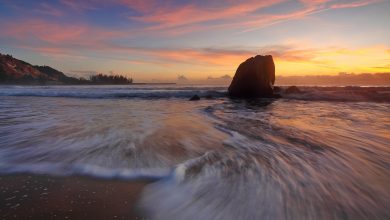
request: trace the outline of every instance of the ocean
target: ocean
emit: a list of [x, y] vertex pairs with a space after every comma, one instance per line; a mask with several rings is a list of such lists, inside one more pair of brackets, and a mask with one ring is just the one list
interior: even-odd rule
[[[137, 205], [148, 219], [314, 219], [390, 219], [390, 87], [299, 87], [301, 92], [288, 94], [282, 86], [281, 98], [253, 99], [231, 99], [227, 97], [227, 86], [187, 85], [128, 85], [124, 86], [0, 86], [0, 174], [4, 176], [17, 174], [46, 175], [57, 177], [84, 176], [98, 181], [115, 180], [126, 182], [141, 180], [152, 181], [142, 191]], [[198, 101], [188, 101], [195, 93], [202, 98]]]

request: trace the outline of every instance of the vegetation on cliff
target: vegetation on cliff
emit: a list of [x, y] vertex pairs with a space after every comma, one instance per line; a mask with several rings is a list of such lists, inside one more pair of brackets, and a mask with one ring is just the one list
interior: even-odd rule
[[34, 66], [24, 61], [16, 59], [10, 55], [4, 55], [0, 53], [0, 84], [69, 84], [114, 84], [129, 84], [133, 83], [133, 79], [120, 75], [114, 75], [96, 74], [89, 77], [89, 79], [81, 78], [70, 77], [66, 75], [62, 72], [55, 69], [49, 66]]

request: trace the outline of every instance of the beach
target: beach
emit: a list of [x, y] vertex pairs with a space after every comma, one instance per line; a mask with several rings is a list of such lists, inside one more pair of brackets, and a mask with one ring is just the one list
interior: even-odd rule
[[149, 181], [130, 181], [108, 180], [98, 180], [93, 178], [81, 177], [56, 177], [45, 175], [39, 175], [21, 174], [19, 175], [8, 175], [0, 177], [0, 207], [1, 219], [143, 219], [137, 209], [137, 201], [143, 188]]

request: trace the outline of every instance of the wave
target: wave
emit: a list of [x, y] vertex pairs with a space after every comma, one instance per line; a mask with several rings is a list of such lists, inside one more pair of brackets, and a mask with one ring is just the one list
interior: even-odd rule
[[10, 90], [0, 90], [0, 96], [16, 96], [39, 97], [55, 97], [78, 98], [111, 99], [114, 98], [128, 98], [151, 99], [157, 99], [180, 98], [184, 98], [188, 99], [194, 95], [197, 95], [204, 98], [216, 98], [225, 97], [228, 93], [224, 91], [206, 90], [175, 90], [171, 89], [165, 90], [143, 90], [139, 89], [123, 91], [117, 90], [113, 91], [109, 90], [97, 91], [99, 90], [91, 90], [87, 91], [83, 90], [71, 90], [67, 89], [61, 90], [62, 89], [52, 90], [31, 90], [19, 89], [15, 90], [14, 89]]
[[134, 169], [118, 168], [116, 169], [93, 165], [82, 164], [66, 165], [62, 164], [48, 163], [41, 162], [39, 163], [31, 164], [5, 165], [1, 165], [0, 174], [9, 174], [28, 173], [41, 175], [64, 176], [73, 176], [78, 175], [91, 177], [95, 178], [106, 179], [135, 180], [145, 180], [156, 181], [170, 176], [172, 172], [171, 169], [165, 168], [152, 168]]
[[185, 161], [177, 166], [171, 178], [145, 186], [140, 202], [148, 218], [155, 219], [329, 219], [359, 218], [364, 219], [386, 219], [389, 215], [386, 201], [388, 173], [386, 169], [388, 150], [385, 146], [388, 141], [385, 134], [386, 126], [379, 122], [385, 119], [388, 104], [378, 103], [359, 103], [279, 102], [270, 106], [249, 106], [246, 101], [231, 102], [227, 101], [207, 108], [206, 113], [218, 122], [216, 127], [230, 136], [223, 142], [225, 148], [209, 151], [199, 157]]
[[[0, 88], [0, 96], [16, 96], [39, 97], [54, 97], [77, 98], [108, 99], [167, 99], [171, 98], [188, 99], [194, 95], [198, 95], [201, 98], [225, 98], [228, 96], [226, 87], [196, 86], [179, 86], [127, 86], [122, 87], [118, 86], [43, 86], [36, 87], [28, 86], [8, 86]], [[390, 102], [390, 87], [360, 87], [356, 86], [336, 87], [321, 87], [299, 86], [296, 90], [290, 91], [287, 86], [279, 87], [278, 94], [284, 99], [292, 99], [310, 101], [362, 101], [385, 102]]]
[[356, 86], [336, 87], [311, 87], [303, 86], [301, 87], [295, 87], [298, 88], [291, 92], [287, 91], [289, 87], [281, 87], [281, 94], [282, 98], [303, 100], [310, 101], [363, 101], [386, 102], [390, 102], [390, 87], [360, 87]]

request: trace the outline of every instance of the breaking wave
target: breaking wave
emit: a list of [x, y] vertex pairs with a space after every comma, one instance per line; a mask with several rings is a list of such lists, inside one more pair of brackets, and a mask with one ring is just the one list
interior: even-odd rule
[[363, 87], [348, 86], [344, 87], [296, 87], [299, 89], [290, 93], [287, 92], [288, 87], [282, 87], [281, 94], [283, 98], [303, 100], [312, 101], [363, 101], [386, 102], [390, 102], [390, 87]]
[[[192, 86], [170, 85], [156, 87], [154, 86], [139, 86], [135, 85], [133, 86], [27, 86], [7, 86], [1, 87], [0, 96], [16, 96], [39, 97], [58, 97], [75, 98], [108, 99], [168, 99], [172, 98], [183, 99], [188, 99], [194, 95], [198, 95], [201, 98], [227, 98], [227, 86]], [[278, 87], [281, 89], [278, 92], [282, 98], [289, 99], [294, 99], [310, 101], [362, 101], [385, 102], [390, 102], [390, 87], [355, 87], [351, 86], [341, 87], [317, 87], [299, 86], [297, 91], [288, 92], [288, 87]]]
[[14, 87], [9, 87], [1, 88], [0, 92], [0, 96], [20, 96], [43, 97], [56, 97], [79, 98], [92, 98], [96, 99], [101, 98], [101, 99], [124, 98], [153, 99], [176, 98], [189, 98], [196, 94], [203, 98], [212, 97], [217, 98], [226, 96], [225, 90], [218, 87], [156, 87], [118, 86], [104, 86], [100, 87], [94, 86], [86, 87], [88, 86], [49, 86], [41, 87], [43, 86], [31, 87], [21, 87], [18, 86]]

